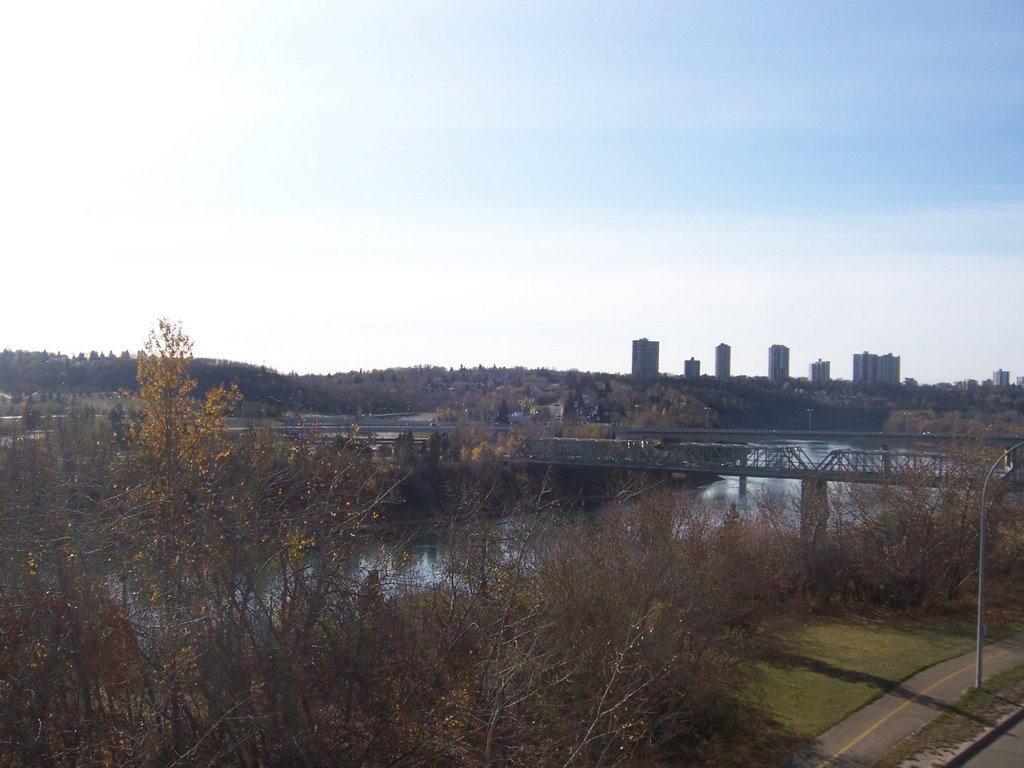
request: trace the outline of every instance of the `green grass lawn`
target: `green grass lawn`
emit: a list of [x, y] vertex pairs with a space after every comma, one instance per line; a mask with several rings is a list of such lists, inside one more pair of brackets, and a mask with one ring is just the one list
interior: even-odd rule
[[915, 626], [905, 621], [897, 623], [879, 620], [859, 621], [819, 619], [789, 630], [783, 635], [782, 648], [758, 666], [759, 677], [751, 692], [755, 699], [773, 717], [796, 736], [809, 739], [820, 734], [852, 712], [880, 696], [901, 681], [918, 671], [940, 661], [966, 652], [974, 648], [974, 636], [965, 622], [943, 627]]

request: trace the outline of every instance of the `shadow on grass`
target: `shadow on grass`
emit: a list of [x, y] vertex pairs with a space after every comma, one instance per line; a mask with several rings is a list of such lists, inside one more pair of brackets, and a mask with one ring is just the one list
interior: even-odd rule
[[867, 685], [878, 691], [879, 695], [888, 694], [907, 700], [913, 700], [938, 712], [949, 712], [984, 725], [986, 719], [930, 696], [924, 695], [907, 688], [900, 681], [854, 670], [841, 668], [818, 659], [790, 652], [778, 652], [771, 655], [770, 660], [773, 666], [803, 669], [818, 674], [849, 683]]
[[698, 762], [679, 761], [678, 765], [699, 765], [717, 768], [778, 768], [799, 750], [807, 746], [807, 739], [781, 725], [765, 712], [755, 709], [749, 711], [742, 734], [732, 734], [733, 738], [717, 741], [713, 748]]

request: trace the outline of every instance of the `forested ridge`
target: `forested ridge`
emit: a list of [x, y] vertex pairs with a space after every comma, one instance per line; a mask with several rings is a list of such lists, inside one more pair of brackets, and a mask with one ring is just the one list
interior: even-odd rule
[[[645, 386], [624, 375], [541, 369], [478, 367], [453, 369], [428, 366], [327, 374], [283, 374], [270, 368], [223, 360], [194, 359], [190, 369], [201, 393], [218, 386], [234, 386], [244, 396], [238, 414], [277, 417], [288, 414], [368, 415], [434, 412], [444, 421], [506, 422], [513, 413], [535, 422], [563, 421], [569, 424], [612, 423], [621, 425], [746, 428], [751, 429], [802, 429], [810, 426], [820, 430], [976, 433], [1024, 434], [1024, 387], [939, 385], [862, 388], [841, 380], [816, 389], [803, 379], [775, 385], [760, 377], [738, 377], [723, 381], [706, 375], [695, 381], [667, 375]], [[0, 355], [0, 408], [15, 416], [26, 403], [42, 414], [58, 414], [75, 405], [103, 413], [116, 406], [115, 394], [135, 391], [138, 355], [127, 352], [66, 355], [4, 349]]]

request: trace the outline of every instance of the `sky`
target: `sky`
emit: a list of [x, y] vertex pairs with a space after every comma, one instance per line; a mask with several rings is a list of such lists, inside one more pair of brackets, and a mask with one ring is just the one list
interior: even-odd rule
[[790, 346], [792, 375], [806, 375], [812, 361], [830, 359], [833, 378], [851, 378], [853, 353], [899, 354], [904, 375], [925, 383], [989, 378], [997, 368], [1024, 375], [1020, 314], [1024, 284], [1024, 2], [945, 2], [493, 0], [157, 2], [55, 2], [0, 5], [0, 348], [77, 352], [139, 350], [159, 317], [181, 322], [198, 355], [266, 365], [283, 372], [322, 373], [416, 365], [518, 366], [628, 373], [633, 338], [659, 340], [662, 372], [680, 373], [691, 356], [712, 372], [716, 344], [731, 344], [734, 375], [766, 375], [769, 345]]

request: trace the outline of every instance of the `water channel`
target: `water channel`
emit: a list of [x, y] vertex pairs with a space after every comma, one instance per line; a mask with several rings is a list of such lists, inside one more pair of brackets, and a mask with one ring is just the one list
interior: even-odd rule
[[[741, 511], [750, 511], [756, 505], [758, 500], [767, 497], [777, 502], [783, 502], [800, 497], [800, 480], [769, 478], [749, 478], [725, 477], [694, 492], [697, 498], [725, 507], [735, 504]], [[819, 463], [833, 450], [844, 450], [861, 447], [848, 444], [825, 441], [804, 441], [780, 440], [769, 443], [771, 445], [801, 448], [812, 463]]]
[[[405, 565], [408, 578], [429, 582], [439, 577], [444, 559], [450, 554], [448, 534], [429, 529], [414, 530], [399, 544], [377, 541], [366, 545], [360, 568], [366, 571], [388, 569], [383, 559], [400, 557]], [[753, 511], [760, 500], [769, 499], [780, 505], [800, 499], [800, 480], [769, 478], [749, 478], [725, 477], [706, 486], [680, 491], [714, 507], [727, 508], [733, 505], [742, 512]], [[796, 447], [802, 449], [812, 463], [818, 463], [833, 450], [863, 447], [826, 441], [809, 441], [777, 440], [770, 445]]]

